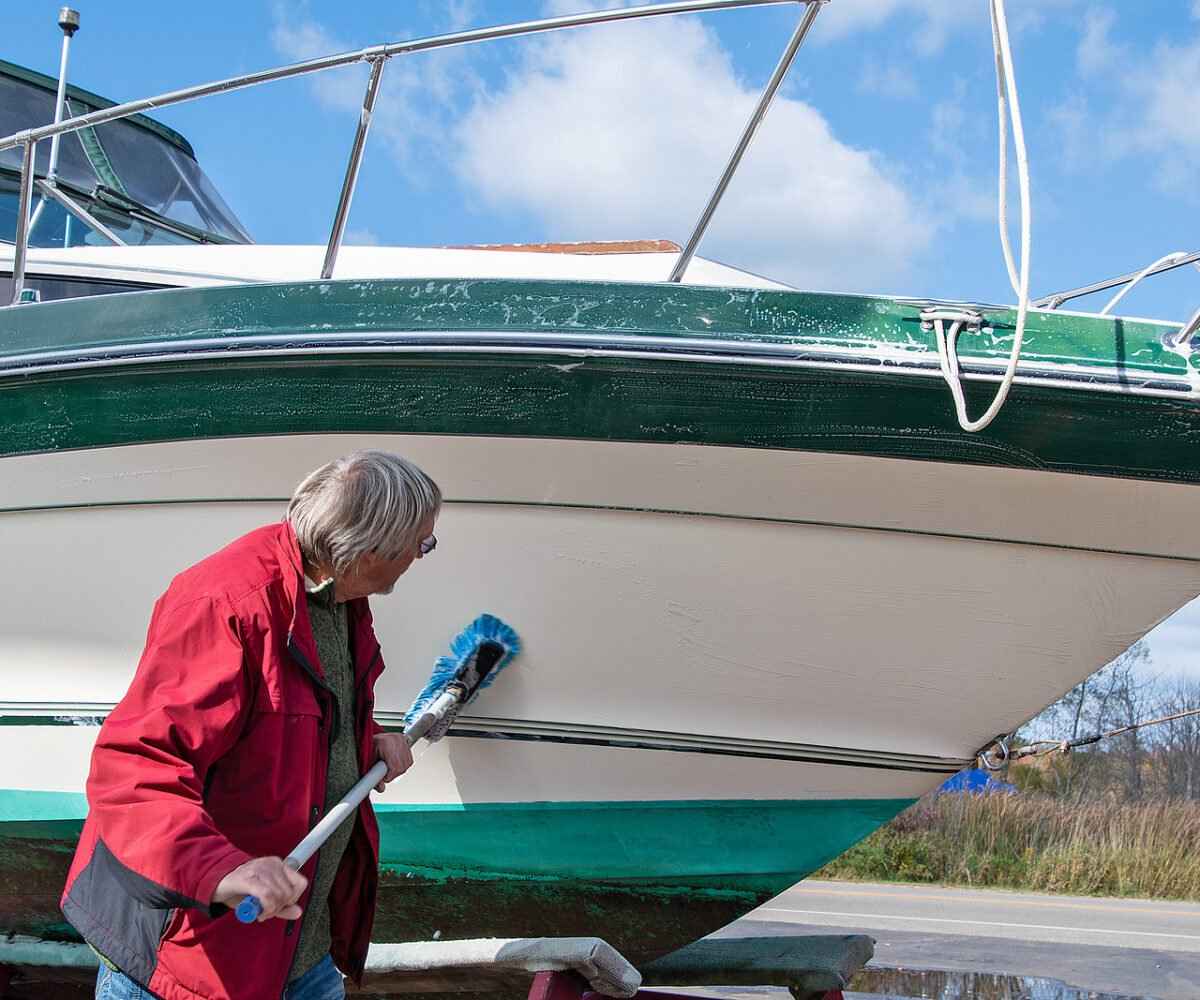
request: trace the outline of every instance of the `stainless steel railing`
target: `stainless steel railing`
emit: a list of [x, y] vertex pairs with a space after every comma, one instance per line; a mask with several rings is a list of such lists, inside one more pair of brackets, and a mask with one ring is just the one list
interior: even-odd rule
[[1032, 303], [1033, 308], [1055, 310], [1073, 299], [1127, 285], [1139, 277], [1148, 277], [1190, 265], [1200, 265], [1200, 252], [1184, 255], [1177, 255], [1170, 261], [1165, 260], [1158, 265], [1143, 272], [1134, 271], [1112, 278], [1041, 297]]
[[331, 278], [344, 233], [385, 62], [392, 57], [525, 35], [642, 18], [781, 4], [800, 4], [804, 13], [763, 93], [669, 278], [680, 282], [727, 187], [794, 58], [826, 0], [681, 0], [645, 6], [596, 11], [464, 31], [401, 42], [388, 43], [190, 87], [122, 104], [0, 138], [0, 151], [23, 146], [22, 167], [13, 270], [13, 303], [18, 302], [23, 288], [28, 252], [29, 222], [33, 188], [36, 145], [41, 141], [133, 115], [209, 96], [362, 62], [372, 67], [320, 276]]

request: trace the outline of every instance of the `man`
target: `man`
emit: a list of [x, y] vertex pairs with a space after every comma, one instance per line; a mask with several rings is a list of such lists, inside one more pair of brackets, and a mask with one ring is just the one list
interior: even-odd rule
[[[164, 1000], [334, 1000], [343, 996], [342, 973], [361, 981], [372, 925], [378, 869], [378, 828], [367, 800], [298, 873], [280, 860], [378, 758], [389, 764], [380, 789], [411, 766], [411, 751], [402, 735], [383, 733], [372, 717], [374, 683], [383, 669], [367, 597], [390, 592], [397, 579], [437, 544], [432, 530], [442, 502], [438, 485], [412, 464], [392, 454], [363, 450], [316, 469], [297, 487], [284, 521], [255, 530], [177, 576], [153, 609], [146, 645], [131, 686], [99, 731], [87, 784], [89, 810], [62, 900], [63, 912], [103, 960], [95, 995], [110, 1000], [158, 997]], [[259, 922], [243, 926], [229, 910], [248, 893], [264, 906]]]

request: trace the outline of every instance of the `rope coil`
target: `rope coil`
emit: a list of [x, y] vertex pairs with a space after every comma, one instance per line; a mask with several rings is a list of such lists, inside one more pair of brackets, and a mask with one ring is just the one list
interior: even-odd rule
[[[1027, 151], [1012, 58], [1004, 0], [989, 0], [996, 71], [999, 119], [999, 188], [998, 207], [1001, 246], [1011, 285], [1018, 298], [1016, 329], [1007, 365], [998, 390], [984, 413], [977, 419], [971, 419], [967, 412], [957, 351], [957, 339], [966, 321], [951, 314], [944, 316], [932, 314], [942, 375], [950, 388], [960, 426], [967, 432], [978, 432], [989, 426], [1004, 405], [1016, 373], [1022, 346], [1030, 303], [1029, 285], [1032, 214]], [[1019, 268], [1014, 259], [1008, 233], [1007, 207], [1008, 167], [1008, 131], [1010, 120], [1016, 154], [1020, 194], [1021, 254]], [[952, 323], [948, 332], [944, 325], [948, 320]]]

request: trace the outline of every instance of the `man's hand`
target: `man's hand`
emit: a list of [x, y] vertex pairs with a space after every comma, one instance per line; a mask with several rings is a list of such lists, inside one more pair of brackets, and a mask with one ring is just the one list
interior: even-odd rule
[[258, 922], [277, 917], [290, 920], [298, 919], [302, 912], [296, 902], [306, 889], [309, 882], [304, 876], [290, 868], [279, 857], [264, 857], [251, 860], [234, 869], [219, 882], [213, 896], [212, 902], [234, 907], [247, 895], [255, 896], [263, 907]]
[[376, 753], [387, 765], [388, 769], [383, 779], [376, 787], [376, 791], [384, 791], [386, 784], [407, 771], [413, 762], [412, 750], [403, 734], [397, 733], [381, 733], [374, 737]]

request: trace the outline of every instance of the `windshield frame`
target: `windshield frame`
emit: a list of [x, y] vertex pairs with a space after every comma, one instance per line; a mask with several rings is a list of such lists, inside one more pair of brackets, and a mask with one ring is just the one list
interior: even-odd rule
[[[253, 238], [198, 162], [193, 148], [183, 135], [142, 114], [135, 114], [70, 133], [52, 175], [46, 145], [37, 151], [35, 178], [60, 186], [76, 198], [138, 220], [158, 232], [169, 232], [185, 240], [203, 243], [253, 243]], [[53, 113], [58, 80], [0, 59], [0, 93], [13, 99], [0, 116], [10, 127], [31, 125]], [[114, 102], [71, 84], [65, 88], [66, 114], [99, 113], [118, 106]], [[10, 173], [22, 174], [23, 162], [0, 150], [0, 167], [8, 181]], [[104, 187], [111, 189], [112, 197], [105, 197]]]
[[[159, 242], [154, 240], [134, 241], [122, 238], [114, 229], [111, 223], [103, 221], [103, 215], [119, 215], [136, 221], [147, 230], [181, 238], [189, 243], [217, 245], [240, 245], [238, 241], [167, 218], [125, 196], [105, 197], [100, 184], [95, 191], [89, 192], [60, 177], [51, 181], [40, 171], [35, 178], [35, 215], [37, 211], [36, 198], [52, 201], [82, 224], [114, 245], [131, 246]], [[21, 172], [0, 163], [0, 180], [12, 183], [19, 189]], [[33, 219], [31, 215], [30, 247], [58, 247], [59, 243], [40, 243], [34, 238]], [[0, 244], [15, 245], [15, 241], [0, 233]], [[178, 243], [173, 239], [162, 242]]]

